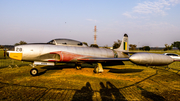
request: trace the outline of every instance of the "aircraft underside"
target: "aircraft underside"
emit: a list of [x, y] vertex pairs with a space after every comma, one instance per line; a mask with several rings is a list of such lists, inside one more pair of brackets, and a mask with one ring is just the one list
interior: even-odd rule
[[[38, 74], [38, 69], [34, 68], [38, 65], [43, 65], [54, 66], [57, 64], [53, 62], [48, 62], [34, 61], [34, 63], [30, 66], [34, 67], [30, 70], [30, 74], [33, 76], [37, 76]], [[103, 72], [103, 68], [102, 63], [89, 63], [94, 66], [94, 68], [93, 72], [96, 73], [102, 73]], [[81, 70], [82, 66], [83, 63], [75, 63], [75, 67], [77, 70]]]

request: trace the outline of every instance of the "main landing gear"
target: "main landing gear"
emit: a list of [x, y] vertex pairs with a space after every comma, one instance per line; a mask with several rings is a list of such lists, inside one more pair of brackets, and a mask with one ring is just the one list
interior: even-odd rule
[[81, 64], [76, 64], [75, 67], [77, 70], [81, 70]]
[[[101, 63], [95, 63], [91, 65], [95, 66], [94, 67], [94, 68], [93, 72], [96, 73], [102, 73], [103, 72], [103, 68]], [[76, 64], [75, 67], [78, 71], [79, 70], [81, 69], [81, 64]]]
[[102, 73], [103, 72], [103, 68], [101, 63], [97, 63], [97, 64], [94, 68], [94, 73]]

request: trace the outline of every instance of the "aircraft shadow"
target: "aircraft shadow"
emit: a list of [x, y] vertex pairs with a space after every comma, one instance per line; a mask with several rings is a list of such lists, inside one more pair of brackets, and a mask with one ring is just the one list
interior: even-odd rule
[[[102, 67], [103, 65], [104, 69], [109, 69], [104, 66], [112, 66], [121, 65], [125, 65], [122, 61], [120, 62], [112, 62], [102, 63]], [[83, 63], [82, 66], [82, 68], [94, 68], [96, 64]]]
[[46, 73], [46, 71], [49, 71], [47, 70], [46, 70], [42, 72], [40, 72], [35, 76], [39, 76], [42, 75]]
[[114, 73], [131, 73], [142, 72], [144, 70], [142, 69], [110, 69], [109, 72]]
[[62, 66], [43, 66], [45, 67], [41, 67], [41, 69], [52, 70], [61, 70], [66, 67], [64, 66], [60, 67]]
[[[68, 63], [63, 65], [47, 66], [42, 67], [40, 68], [45, 70], [40, 72], [39, 72], [37, 76], [43, 75], [44, 74], [48, 71], [53, 70], [63, 70], [65, 68], [75, 68], [75, 64]], [[82, 68], [95, 68], [93, 66], [89, 64], [85, 64], [85, 66], [83, 63]]]
[[102, 63], [103, 66], [109, 66], [122, 65], [126, 65], [121, 61], [119, 62], [110, 62]]
[[[43, 71], [38, 73], [40, 74], [36, 75], [39, 76], [45, 74], [47, 71], [52, 70], [62, 70], [64, 68], [75, 68], [75, 64], [69, 63], [63, 65], [49, 66], [45, 66], [40, 68], [42, 69], [46, 69]], [[110, 69], [109, 72], [114, 73], [132, 73], [141, 72], [144, 70], [142, 69], [114, 69], [105, 67], [104, 69]], [[94, 65], [85, 63], [83, 65], [82, 63], [82, 68], [94, 68]], [[107, 65], [103, 65], [106, 66], [112, 66], [108, 63]], [[118, 64], [113, 64], [116, 65]]]
[[[45, 67], [41, 67], [41, 69], [46, 69], [43, 71], [39, 72], [37, 76], [39, 76], [45, 74], [47, 71], [52, 70], [62, 70], [64, 68], [68, 68], [65, 66], [43, 66]], [[71, 66], [71, 68], [72, 68], [72, 67]]]

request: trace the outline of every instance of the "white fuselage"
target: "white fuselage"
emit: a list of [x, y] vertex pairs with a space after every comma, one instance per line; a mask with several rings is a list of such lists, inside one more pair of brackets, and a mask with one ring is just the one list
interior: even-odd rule
[[[48, 61], [52, 58], [53, 61], [55, 58], [56, 57], [56, 60], [58, 60], [58, 57], [54, 53], [58, 54], [61, 56], [59, 57], [61, 60], [64, 56], [64, 53], [63, 52], [65, 52], [66, 58], [72, 56], [70, 55], [74, 55], [75, 53], [77, 58], [88, 57], [98, 57], [113, 58], [117, 56], [114, 55], [118, 54], [118, 57], [128, 57], [123, 55], [119, 55], [119, 54], [121, 54], [120, 52], [116, 52], [116, 51], [110, 49], [100, 48], [86, 47], [82, 46], [60, 45], [41, 44], [30, 44], [28, 45], [23, 45], [17, 46], [15, 47], [15, 51], [20, 52], [22, 52], [22, 60], [27, 61]], [[73, 62], [76, 61], [78, 60], [76, 59], [73, 59]], [[52, 54], [53, 52], [54, 54], [54, 56], [49, 54]], [[62, 52], [62, 54], [59, 53]], [[66, 54], [69, 53], [71, 54]]]

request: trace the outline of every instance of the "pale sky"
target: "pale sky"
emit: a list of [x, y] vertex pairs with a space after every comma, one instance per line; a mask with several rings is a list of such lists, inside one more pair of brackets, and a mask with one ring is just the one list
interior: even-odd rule
[[94, 43], [94, 26], [97, 25], [97, 44], [100, 46], [106, 46], [104, 45], [112, 46], [114, 42], [118, 40], [118, 39], [122, 40], [124, 33], [127, 33], [129, 37], [129, 44], [135, 44], [139, 47], [148, 45], [152, 47], [161, 47], [165, 44], [169, 44], [169, 45], [175, 41], [180, 41], [180, 0], [0, 0], [0, 45], [13, 45], [18, 42], [22, 40], [28, 43], [44, 43], [56, 38], [68, 38], [78, 40], [83, 42], [87, 42], [89, 45]]

